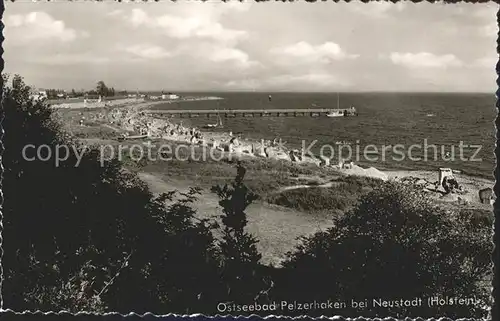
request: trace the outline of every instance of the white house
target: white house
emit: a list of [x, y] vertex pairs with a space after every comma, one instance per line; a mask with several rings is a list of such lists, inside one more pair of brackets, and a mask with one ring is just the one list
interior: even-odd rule
[[39, 91], [32, 94], [30, 96], [31, 98], [36, 101], [42, 101], [48, 98], [47, 93], [46, 91]]
[[163, 94], [161, 95], [161, 99], [178, 99], [179, 97], [180, 96], [173, 94], [169, 93], [167, 94]]

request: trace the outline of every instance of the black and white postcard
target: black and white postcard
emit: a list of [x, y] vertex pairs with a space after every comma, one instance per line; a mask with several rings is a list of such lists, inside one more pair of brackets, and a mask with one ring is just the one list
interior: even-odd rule
[[492, 256], [496, 118], [498, 9], [495, 3], [332, 2], [212, 1], [121, 2], [107, 1], [6, 2], [3, 17], [3, 173], [2, 290], [3, 310], [33, 311], [194, 315], [350, 317], [385, 318], [491, 318], [493, 269]]

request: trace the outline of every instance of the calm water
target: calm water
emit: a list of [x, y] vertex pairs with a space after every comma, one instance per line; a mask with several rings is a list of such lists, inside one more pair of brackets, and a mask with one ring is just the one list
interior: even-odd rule
[[[223, 118], [224, 131], [242, 132], [243, 136], [255, 139], [281, 137], [289, 147], [309, 146], [314, 140], [318, 141], [311, 150], [318, 154], [321, 145], [328, 144], [334, 147], [334, 160], [338, 159], [339, 146], [334, 142], [343, 141], [351, 142], [356, 163], [356, 144], [360, 150], [358, 164], [380, 168], [399, 169], [436, 169], [440, 167], [451, 167], [472, 175], [492, 177], [495, 161], [493, 152], [495, 130], [493, 121], [496, 115], [495, 96], [490, 94], [436, 94], [346, 93], [340, 95], [340, 108], [346, 108], [353, 104], [357, 109], [360, 116], [343, 118], [311, 117]], [[273, 93], [271, 103], [267, 93], [210, 93], [226, 99], [217, 101], [188, 102], [155, 106], [154, 109], [208, 109], [311, 108], [313, 104], [320, 108], [337, 108], [337, 94], [315, 93]], [[482, 161], [465, 161], [460, 159], [459, 145], [462, 140], [464, 145], [481, 145], [482, 149], [475, 158]], [[184, 123], [199, 126], [215, 122], [215, 119], [199, 118], [183, 119]], [[424, 157], [424, 140], [437, 146], [437, 154], [431, 146], [427, 150], [427, 161], [414, 159]], [[374, 144], [379, 152], [368, 154], [368, 160], [363, 151], [368, 144]], [[385, 160], [382, 160], [382, 147], [402, 144], [397, 153], [391, 148], [387, 149]], [[477, 148], [463, 148], [463, 159], [470, 159]], [[331, 156], [331, 149], [324, 149], [324, 155]], [[409, 159], [409, 147], [415, 145], [410, 153], [414, 160]], [[456, 159], [442, 160], [449, 151], [448, 156]]]

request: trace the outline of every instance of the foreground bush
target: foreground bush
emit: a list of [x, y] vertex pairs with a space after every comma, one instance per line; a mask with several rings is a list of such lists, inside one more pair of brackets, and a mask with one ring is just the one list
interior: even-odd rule
[[[475, 217], [471, 212], [448, 212], [436, 206], [419, 191], [393, 183], [387, 183], [363, 197], [354, 209], [337, 220], [333, 228], [306, 238], [294, 253], [290, 253], [282, 274], [273, 293], [275, 300], [301, 300], [307, 302], [318, 300], [346, 301], [348, 307], [335, 314], [347, 316], [366, 316], [423, 317], [446, 316], [452, 318], [485, 316], [485, 311], [478, 305], [427, 306], [427, 297], [439, 297], [478, 298], [488, 304], [489, 290], [481, 283], [491, 272], [490, 254], [492, 249], [490, 240], [491, 226], [487, 219]], [[379, 298], [387, 301], [394, 300], [422, 298], [422, 307], [374, 307], [371, 300]], [[351, 300], [360, 301], [368, 300], [368, 307], [361, 309], [350, 308]], [[323, 311], [313, 311], [319, 316]]]
[[[3, 207], [3, 245], [4, 255], [2, 261], [4, 271], [3, 296], [5, 307], [17, 310], [69, 310], [75, 312], [82, 309], [97, 312], [109, 310], [125, 313], [150, 311], [188, 313], [194, 306], [197, 312], [213, 311], [218, 294], [223, 288], [219, 281], [220, 260], [209, 222], [194, 220], [194, 212], [188, 205], [196, 191], [179, 199], [171, 193], [154, 199], [143, 182], [134, 175], [123, 170], [118, 161], [105, 162], [101, 167], [98, 150], [85, 151], [77, 167], [77, 154], [83, 151], [80, 146], [63, 132], [52, 116], [52, 110], [45, 105], [30, 100], [29, 89], [17, 75], [9, 87], [4, 77], [4, 146], [3, 165], [5, 169], [3, 181], [4, 202]], [[47, 145], [53, 153], [58, 145], [65, 145], [78, 152], [70, 152], [66, 160], [57, 165], [51, 157], [48, 161], [28, 160], [22, 157], [23, 148], [29, 144], [36, 146]], [[28, 157], [35, 156], [32, 150]]]

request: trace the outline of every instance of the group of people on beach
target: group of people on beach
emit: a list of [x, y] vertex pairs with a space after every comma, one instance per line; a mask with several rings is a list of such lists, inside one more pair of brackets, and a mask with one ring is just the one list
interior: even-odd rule
[[[226, 152], [236, 153], [259, 157], [291, 161], [292, 162], [311, 162], [320, 165], [321, 161], [304, 154], [299, 150], [287, 150], [284, 146], [285, 143], [278, 137], [272, 140], [267, 140], [261, 139], [260, 142], [252, 142], [242, 139], [241, 134], [235, 134], [231, 131], [223, 133], [217, 132], [208, 132], [204, 133], [195, 127], [184, 126], [182, 122], [178, 123], [174, 123], [169, 119], [162, 119], [154, 118], [138, 108], [115, 108], [111, 109], [106, 109], [91, 114], [92, 121], [105, 122], [109, 126], [114, 126], [128, 133], [122, 136], [122, 138], [141, 136], [139, 137], [157, 138], [176, 141], [213, 148]], [[137, 135], [129, 135], [134, 132]]]

